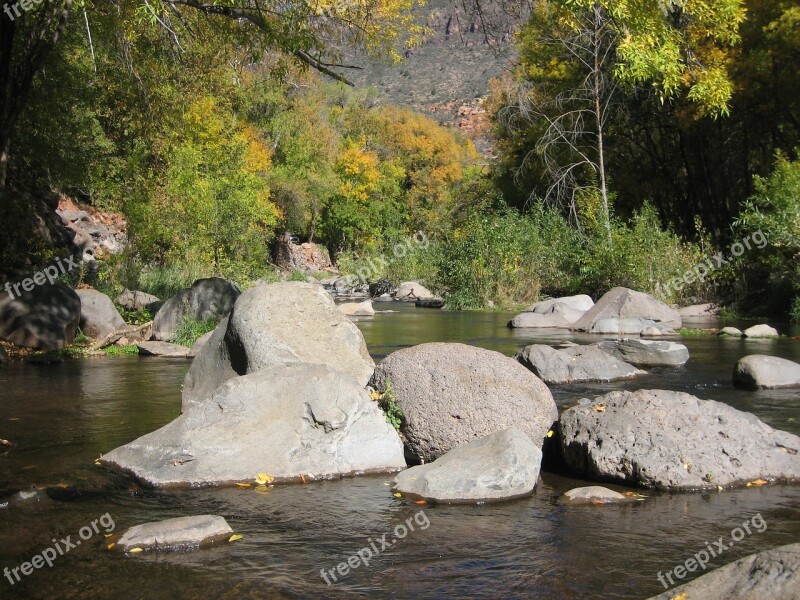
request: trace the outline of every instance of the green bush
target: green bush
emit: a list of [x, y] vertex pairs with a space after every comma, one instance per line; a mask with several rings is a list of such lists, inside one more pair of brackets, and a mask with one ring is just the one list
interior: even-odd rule
[[214, 330], [219, 322], [219, 319], [211, 319], [200, 321], [186, 315], [181, 320], [176, 335], [170, 342], [187, 347], [192, 347], [197, 340], [205, 334]]

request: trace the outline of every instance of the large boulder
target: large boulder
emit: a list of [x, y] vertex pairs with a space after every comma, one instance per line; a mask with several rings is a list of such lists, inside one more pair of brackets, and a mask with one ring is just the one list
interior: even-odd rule
[[296, 361], [328, 365], [350, 375], [363, 386], [368, 382], [375, 367], [361, 332], [336, 306], [328, 293], [320, 286], [299, 282], [279, 282], [259, 285], [244, 292], [236, 302], [228, 320], [220, 323], [206, 344], [197, 354], [187, 374], [183, 389], [183, 410], [207, 398], [228, 379], [277, 364]]
[[183, 290], [163, 304], [154, 317], [153, 328], [153, 339], [163, 341], [170, 341], [175, 338], [182, 319], [188, 317], [198, 321], [204, 321], [212, 319], [218, 319], [228, 314], [239, 295], [239, 290], [232, 283], [220, 278], [214, 277], [195, 281], [191, 287]]
[[132, 527], [123, 533], [117, 542], [115, 549], [128, 552], [136, 548], [143, 550], [166, 551], [183, 551], [192, 550], [228, 540], [234, 532], [223, 517], [212, 515], [196, 515], [167, 519], [162, 521], [146, 523]]
[[543, 382], [517, 362], [497, 352], [457, 343], [428, 343], [394, 352], [378, 365], [370, 385], [383, 392], [391, 379], [395, 402], [403, 410], [404, 420], [401, 430], [406, 437], [409, 459], [414, 462], [430, 462], [450, 451], [473, 440], [507, 428], [517, 428], [528, 434], [537, 446], [541, 446], [545, 435], [557, 418], [557, 409], [551, 393]]
[[668, 305], [647, 294], [621, 287], [615, 287], [608, 292], [572, 326], [573, 330], [602, 334], [637, 334], [649, 327], [658, 327], [661, 331], [680, 328], [682, 323], [680, 314]]
[[[788, 600], [800, 598], [800, 542], [782, 546], [750, 555], [704, 574], [689, 582], [652, 597], [648, 600], [700, 599], [705, 600]], [[690, 557], [686, 562], [686, 567], [679, 565], [684, 573], [696, 570], [699, 562], [693, 559], [694, 569], [688, 569]], [[674, 568], [670, 573], [677, 575]], [[694, 557], [700, 559], [700, 552]], [[666, 575], [663, 575], [665, 585]]]
[[154, 487], [211, 486], [253, 481], [259, 473], [266, 473], [280, 482], [332, 478], [350, 474], [392, 472], [405, 468], [402, 442], [376, 403], [369, 396], [362, 384], [349, 375], [325, 365], [297, 363], [277, 364], [229, 381], [214, 393], [210, 401], [195, 406], [167, 425], [103, 456], [101, 463], [134, 475], [141, 482]]
[[573, 296], [551, 299], [537, 303], [529, 307], [523, 312], [515, 316], [507, 325], [512, 328], [558, 328], [569, 329], [575, 322], [581, 318], [586, 311], [594, 305], [592, 299], [586, 295]]
[[689, 360], [689, 351], [685, 345], [673, 342], [636, 339], [623, 339], [611, 341], [605, 341], [598, 344], [599, 349], [621, 360], [638, 367], [674, 367], [681, 366]]
[[593, 402], [568, 409], [560, 417], [560, 438], [563, 457], [568, 466], [592, 480], [615, 480], [634, 485], [672, 490], [693, 490], [738, 485], [751, 480], [794, 480], [800, 478], [800, 438], [790, 433], [773, 429], [754, 416], [713, 400], [701, 400], [686, 393], [660, 390], [639, 390], [634, 392], [617, 391], [595, 398]]
[[594, 381], [608, 381], [633, 378], [646, 373], [593, 345], [577, 345], [562, 349], [556, 349], [546, 345], [530, 345], [519, 351], [515, 357], [519, 362], [548, 384], [561, 384]]
[[745, 329], [742, 333], [743, 337], [750, 338], [775, 338], [779, 337], [779, 332], [774, 328], [766, 324], [758, 324]]
[[128, 310], [134, 310], [140, 312], [146, 309], [150, 310], [156, 303], [161, 302], [159, 298], [153, 295], [140, 291], [124, 289], [123, 292], [118, 295], [116, 299], [117, 304]]
[[434, 296], [429, 290], [417, 282], [403, 282], [399, 287], [395, 295], [395, 300], [408, 301], [415, 301], [419, 299], [424, 299], [433, 298]]
[[75, 291], [59, 282], [53, 284], [36, 285], [28, 291], [21, 289], [18, 297], [15, 293], [14, 298], [0, 289], [0, 338], [18, 346], [47, 350], [63, 348], [74, 340], [81, 316], [81, 301]]
[[101, 338], [114, 331], [124, 328], [126, 324], [114, 305], [110, 297], [94, 289], [80, 289], [76, 290], [81, 302], [80, 328], [85, 335], [92, 338]]
[[470, 503], [507, 500], [532, 493], [538, 479], [542, 457], [541, 449], [524, 433], [516, 429], [506, 429], [472, 441], [450, 451], [431, 463], [413, 467], [398, 474], [393, 483], [393, 490], [407, 496], [444, 503]]
[[735, 366], [733, 373], [733, 386], [750, 390], [800, 386], [800, 364], [782, 358], [765, 355], [748, 355], [739, 360]]

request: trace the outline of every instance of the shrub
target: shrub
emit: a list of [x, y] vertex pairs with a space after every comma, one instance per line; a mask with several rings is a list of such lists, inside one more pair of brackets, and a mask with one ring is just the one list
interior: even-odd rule
[[181, 320], [176, 335], [170, 342], [187, 347], [193, 346], [196, 341], [205, 334], [214, 330], [219, 322], [219, 319], [211, 319], [200, 321], [186, 315]]

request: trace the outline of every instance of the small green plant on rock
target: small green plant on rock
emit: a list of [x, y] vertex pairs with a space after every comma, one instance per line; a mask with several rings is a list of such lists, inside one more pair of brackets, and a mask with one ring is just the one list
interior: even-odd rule
[[193, 346], [196, 341], [205, 334], [215, 329], [220, 319], [197, 320], [186, 314], [181, 320], [175, 337], [171, 340], [172, 343], [187, 347]]
[[387, 422], [393, 426], [396, 430], [400, 431], [405, 419], [404, 414], [401, 407], [396, 403], [394, 390], [391, 378], [387, 377], [385, 389], [383, 393], [374, 392], [371, 396], [374, 400], [378, 401], [379, 406], [384, 413]]

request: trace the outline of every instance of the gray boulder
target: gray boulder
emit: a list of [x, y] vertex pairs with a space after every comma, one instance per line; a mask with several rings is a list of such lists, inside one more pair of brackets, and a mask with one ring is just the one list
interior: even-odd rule
[[393, 490], [407, 496], [451, 504], [508, 500], [532, 493], [538, 479], [542, 457], [541, 451], [528, 435], [517, 429], [506, 429], [472, 441], [450, 451], [431, 463], [413, 467], [398, 474], [393, 483]]
[[624, 495], [608, 488], [600, 486], [586, 486], [572, 489], [563, 494], [561, 498], [561, 503], [572, 505], [597, 505], [627, 503], [631, 500]]
[[320, 286], [299, 282], [279, 282], [272, 284], [263, 284], [247, 290], [237, 300], [228, 320], [221, 323], [195, 358], [185, 380], [183, 390], [183, 410], [205, 399], [229, 378], [254, 372], [266, 367], [287, 362], [303, 362], [328, 365], [350, 375], [364, 386], [375, 368], [361, 332], [336, 306], [328, 293]]
[[85, 335], [92, 338], [101, 338], [114, 331], [124, 328], [126, 324], [114, 305], [113, 301], [106, 295], [94, 289], [78, 289], [75, 293], [79, 296], [81, 303], [81, 314], [79, 326]]
[[214, 393], [210, 401], [193, 407], [167, 425], [103, 456], [101, 463], [133, 475], [145, 484], [155, 487], [196, 487], [251, 482], [262, 472], [271, 475], [277, 482], [322, 479], [354, 474], [395, 472], [405, 467], [402, 442], [376, 403], [372, 401], [361, 383], [346, 374], [327, 366], [284, 362], [229, 381]]
[[759, 324], [746, 329], [742, 333], [743, 337], [750, 338], [776, 338], [780, 336], [777, 330], [765, 324]]
[[227, 541], [234, 532], [223, 517], [211, 515], [198, 515], [173, 518], [162, 521], [147, 523], [135, 526], [125, 531], [116, 543], [115, 549], [127, 552], [135, 548], [143, 550], [168, 551], [181, 551], [192, 550], [219, 542]]
[[673, 600], [677, 598], [712, 600], [787, 600], [800, 598], [800, 544], [796, 543], [782, 546], [750, 555], [700, 576], [693, 580], [649, 599], [650, 600]]
[[200, 350], [205, 346], [213, 335], [214, 331], [213, 330], [204, 334], [199, 338], [195, 342], [192, 346], [189, 352], [188, 356], [193, 358], [199, 354]]
[[140, 312], [146, 309], [150, 309], [155, 304], [161, 301], [159, 298], [153, 295], [140, 291], [133, 291], [126, 289], [116, 298], [116, 303], [128, 310], [134, 310]]
[[220, 278], [214, 277], [195, 281], [191, 287], [183, 290], [163, 304], [154, 317], [153, 328], [153, 339], [163, 341], [171, 341], [177, 333], [181, 320], [187, 316], [198, 321], [204, 321], [212, 319], [218, 319], [228, 314], [239, 295], [239, 291], [232, 283]]
[[386, 390], [388, 379], [392, 382], [395, 403], [402, 409], [405, 418], [401, 429], [407, 440], [406, 448], [412, 461], [430, 462], [450, 451], [473, 440], [507, 428], [517, 428], [528, 434], [537, 446], [541, 446], [545, 435], [557, 418], [557, 408], [550, 391], [543, 382], [517, 362], [497, 352], [457, 343], [428, 343], [394, 352], [379, 364], [370, 383], [379, 391]]
[[362, 302], [350, 302], [338, 304], [338, 308], [347, 316], [375, 316], [375, 311], [370, 300], [366, 300]]
[[564, 317], [561, 313], [555, 312], [547, 314], [543, 314], [531, 312], [522, 312], [511, 319], [508, 325], [511, 328], [546, 328], [569, 329], [573, 322]]
[[618, 286], [608, 292], [573, 325], [574, 330], [592, 333], [615, 334], [637, 334], [649, 327], [655, 326], [662, 330], [680, 328], [682, 323], [680, 314], [668, 305], [647, 294]]
[[545, 345], [530, 345], [519, 351], [514, 357], [547, 384], [561, 384], [592, 381], [608, 381], [633, 378], [646, 373], [593, 345], [581, 345], [558, 349]]
[[399, 287], [395, 295], [395, 300], [408, 301], [415, 301], [419, 299], [426, 299], [434, 297], [433, 293], [417, 282], [403, 282]]
[[739, 360], [735, 366], [733, 373], [733, 383], [734, 387], [752, 390], [800, 386], [800, 364], [782, 358], [765, 355], [748, 355]]
[[702, 400], [685, 393], [661, 390], [639, 390], [635, 392], [615, 391], [565, 411], [560, 418], [560, 438], [564, 460], [573, 469], [593, 480], [615, 480], [633, 485], [671, 490], [692, 490], [738, 485], [751, 480], [794, 480], [800, 478], [800, 438], [790, 433], [773, 429], [753, 415], [712, 400]]
[[743, 336], [742, 331], [737, 328], [728, 326], [720, 330], [718, 335], [722, 336], [726, 336], [737, 337], [739, 338]]
[[612, 341], [599, 342], [598, 347], [605, 352], [621, 360], [638, 367], [676, 367], [685, 364], [689, 359], [689, 351], [685, 345], [673, 342], [636, 339], [624, 339]]
[[140, 355], [145, 356], [149, 356], [171, 358], [187, 358], [189, 355], [189, 348], [179, 345], [166, 342], [154, 341], [143, 341], [136, 344]]
[[675, 334], [675, 330], [663, 323], [659, 323], [650, 319], [637, 317], [635, 318], [606, 318], [598, 320], [592, 327], [590, 333], [606, 335], [631, 335], [658, 336]]
[[76, 292], [59, 281], [51, 285], [36, 285], [29, 291], [20, 290], [20, 295], [13, 298], [0, 290], [0, 338], [18, 346], [47, 350], [63, 348], [74, 340], [81, 315], [81, 301]]
[[593, 307], [594, 303], [590, 296], [586, 295], [576, 295], [574, 296], [562, 297], [541, 301], [525, 309], [525, 312], [531, 312], [541, 314], [547, 314], [552, 312], [557, 305], [561, 305], [576, 312], [584, 313]]

